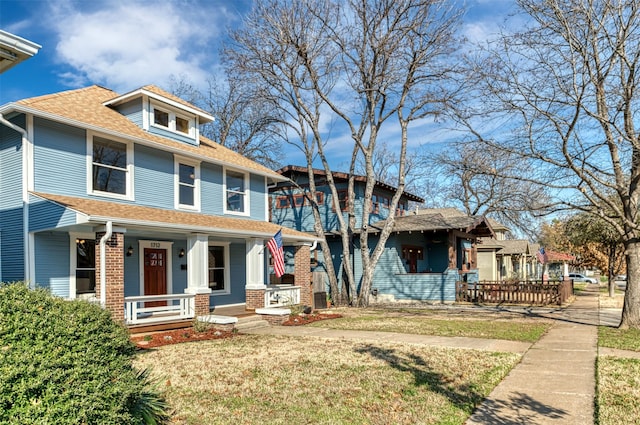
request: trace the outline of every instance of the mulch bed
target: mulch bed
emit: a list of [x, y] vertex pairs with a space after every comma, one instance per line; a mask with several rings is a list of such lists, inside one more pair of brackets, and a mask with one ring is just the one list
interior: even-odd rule
[[187, 342], [203, 341], [210, 340], [228, 338], [235, 336], [235, 332], [226, 331], [222, 331], [215, 329], [210, 329], [206, 331], [197, 332], [192, 328], [179, 329], [166, 331], [156, 332], [146, 335], [133, 335], [131, 338], [132, 342], [140, 349], [146, 349]]
[[[193, 328], [185, 328], [173, 330], [157, 332], [145, 335], [133, 335], [131, 338], [132, 342], [140, 349], [149, 349], [173, 344], [229, 338], [236, 336], [237, 333], [230, 331], [223, 331], [215, 329], [211, 329], [197, 333]], [[288, 320], [283, 323], [283, 326], [299, 326], [323, 320], [341, 318], [342, 314], [326, 314], [313, 313], [309, 314], [290, 315]]]
[[298, 326], [323, 320], [339, 318], [343, 316], [340, 314], [326, 314], [312, 313], [308, 314], [290, 315], [289, 319], [282, 324], [284, 326]]

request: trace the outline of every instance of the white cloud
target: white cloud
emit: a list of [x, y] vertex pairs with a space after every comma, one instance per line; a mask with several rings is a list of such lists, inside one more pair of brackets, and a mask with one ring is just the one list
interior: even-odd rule
[[71, 87], [89, 84], [100, 84], [121, 92], [130, 90], [146, 84], [165, 85], [170, 75], [184, 76], [197, 85], [203, 84], [213, 67], [219, 46], [218, 39], [225, 24], [229, 23], [230, 16], [224, 9], [209, 2], [198, 4], [191, 2], [112, 2], [92, 3], [90, 10], [78, 8], [87, 4], [59, 3], [52, 9], [52, 22], [59, 39], [55, 49], [59, 61], [69, 66], [69, 70], [59, 76]]

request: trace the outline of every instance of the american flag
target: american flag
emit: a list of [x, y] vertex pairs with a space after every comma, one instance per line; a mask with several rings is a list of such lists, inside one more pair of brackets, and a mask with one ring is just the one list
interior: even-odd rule
[[284, 256], [282, 240], [281, 229], [266, 243], [273, 260], [274, 271], [277, 277], [281, 277], [284, 273]]
[[536, 254], [537, 260], [538, 258], [539, 263], [544, 264], [547, 262], [547, 257], [545, 251], [545, 250], [542, 246]]

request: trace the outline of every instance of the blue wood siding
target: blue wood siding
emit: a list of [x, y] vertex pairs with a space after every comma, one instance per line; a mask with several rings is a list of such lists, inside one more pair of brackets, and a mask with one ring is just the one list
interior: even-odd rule
[[449, 301], [455, 301], [455, 283], [458, 278], [457, 270], [443, 270], [443, 273], [419, 273], [429, 269], [429, 252], [425, 252], [423, 260], [418, 261], [418, 273], [407, 273], [407, 267], [402, 260], [401, 251], [402, 245], [426, 246], [423, 234], [416, 234], [409, 234], [391, 235], [387, 243], [374, 272], [372, 288], [378, 289], [379, 294], [393, 295], [398, 300], [434, 301], [440, 302]]
[[66, 226], [76, 224], [76, 213], [59, 205], [31, 195], [30, 197], [29, 220], [29, 230], [30, 232]]
[[[297, 182], [305, 189], [285, 187], [271, 193], [271, 221], [300, 231], [310, 232], [314, 231], [314, 219], [311, 205], [295, 206], [292, 201], [287, 208], [278, 208], [278, 197], [288, 197], [291, 201], [294, 196], [308, 192], [308, 188], [304, 186], [308, 180], [306, 177], [300, 177]], [[339, 225], [338, 216], [333, 206], [334, 201], [328, 186], [322, 185], [317, 187], [317, 192], [323, 192], [323, 203], [319, 207], [319, 211], [325, 231], [339, 231]], [[357, 229], [361, 227], [363, 208], [364, 184], [358, 181], [354, 188], [355, 197], [354, 208]], [[371, 212], [369, 216], [369, 224], [388, 218], [391, 211], [380, 204], [377, 209]], [[388, 190], [377, 188], [373, 191], [376, 196], [387, 198], [390, 202], [393, 192]], [[336, 188], [339, 192], [347, 189], [347, 182], [336, 183]], [[340, 212], [345, 222], [349, 219], [346, 212]]]
[[87, 196], [86, 134], [84, 130], [74, 127], [35, 117], [34, 122], [34, 187], [36, 192], [51, 193], [75, 196]]
[[149, 133], [157, 135], [188, 144], [194, 146], [199, 145], [195, 139], [188, 136], [177, 133], [172, 131], [157, 127], [150, 124]]
[[262, 220], [266, 220], [265, 213], [265, 198], [266, 200], [265, 194], [267, 193], [265, 179], [263, 176], [254, 175], [250, 175], [250, 182], [249, 186], [250, 192], [250, 217], [253, 219]]
[[69, 297], [69, 292], [70, 280], [69, 276], [70, 270], [70, 258], [69, 237], [67, 233], [55, 232], [46, 232], [35, 235], [35, 282], [37, 286], [48, 288], [54, 296]]
[[215, 215], [223, 215], [224, 196], [223, 191], [223, 168], [218, 165], [207, 163], [203, 163], [201, 166], [201, 213]]
[[174, 159], [173, 154], [145, 146], [135, 145], [134, 159], [135, 163], [135, 181], [134, 186], [136, 203], [138, 204], [161, 208], [174, 209]]
[[140, 128], [143, 128], [143, 120], [142, 101], [139, 97], [138, 99], [134, 99], [116, 107], [116, 110], [120, 113], [125, 116]]
[[[4, 281], [16, 281], [24, 279], [24, 260], [23, 256], [24, 248], [22, 197], [22, 135], [4, 125], [0, 125], [0, 259], [0, 278]], [[23, 114], [9, 120], [13, 123], [23, 128], [25, 127], [25, 118]]]

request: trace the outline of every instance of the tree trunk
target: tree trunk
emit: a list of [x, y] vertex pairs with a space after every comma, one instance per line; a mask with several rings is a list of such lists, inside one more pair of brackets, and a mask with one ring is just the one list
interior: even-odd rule
[[638, 284], [640, 280], [640, 241], [635, 238], [625, 243], [625, 258], [627, 266], [627, 283], [621, 322], [619, 327], [622, 329], [633, 328], [640, 329], [640, 288]]

